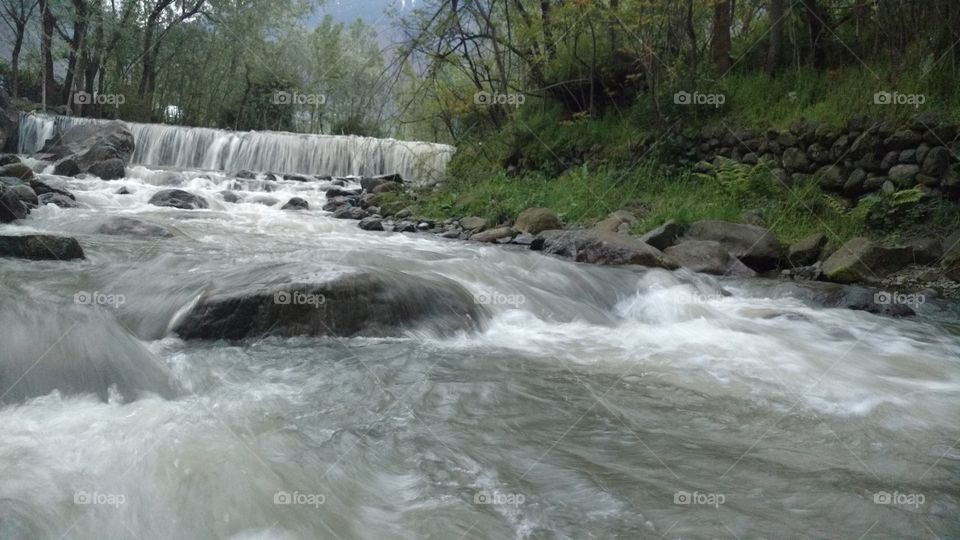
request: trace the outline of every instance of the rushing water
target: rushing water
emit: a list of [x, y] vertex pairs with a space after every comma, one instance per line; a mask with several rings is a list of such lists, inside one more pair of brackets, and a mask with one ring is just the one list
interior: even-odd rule
[[[39, 208], [20, 225], [0, 226], [0, 233], [39, 231], [77, 236], [88, 260], [72, 263], [2, 260], [0, 307], [0, 539], [505, 538], [954, 538], [960, 535], [960, 363], [960, 337], [932, 305], [915, 320], [897, 320], [841, 309], [824, 309], [778, 293], [772, 282], [716, 280], [683, 272], [585, 266], [522, 251], [417, 235], [365, 232], [320, 210], [328, 183], [280, 182], [272, 192], [240, 190], [248, 202], [231, 205], [216, 194], [234, 181], [217, 173], [165, 173], [132, 166], [127, 179], [110, 181], [43, 178], [73, 190], [84, 209]], [[397, 338], [271, 338], [242, 342], [185, 342], [168, 332], [172, 322], [204, 290], [239, 290], [359, 269], [447, 278], [472, 292], [490, 317], [481, 331], [448, 335], [418, 327]], [[97, 235], [97, 225], [110, 216], [134, 217], [170, 228], [172, 239]], [[210, 210], [183, 211], [147, 205], [152, 192], [174, 184], [210, 199]], [[310, 212], [281, 211], [278, 207], [294, 194], [310, 201]], [[123, 185], [133, 194], [114, 194]]]
[[[453, 147], [441, 144], [352, 136], [339, 136], [274, 132], [238, 132], [225, 130], [127, 122], [135, 141], [135, 151], [131, 162], [147, 166], [237, 171], [242, 170], [341, 176], [398, 173], [405, 179], [423, 181], [441, 178], [454, 151]], [[89, 118], [20, 113], [19, 152], [27, 154], [38, 152], [47, 140], [73, 125], [106, 122]]]

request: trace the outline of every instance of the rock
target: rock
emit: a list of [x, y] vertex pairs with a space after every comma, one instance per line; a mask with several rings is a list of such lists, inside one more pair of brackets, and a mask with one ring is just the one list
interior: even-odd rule
[[0, 182], [0, 223], [8, 223], [19, 219], [23, 219], [28, 215], [28, 210], [23, 204], [15, 191], [10, 187]]
[[448, 334], [466, 330], [477, 330], [486, 318], [486, 312], [462, 286], [449, 279], [420, 277], [398, 272], [366, 272], [338, 276], [322, 283], [293, 283], [268, 290], [252, 290], [211, 295], [201, 299], [175, 327], [175, 332], [185, 339], [229, 339], [260, 338], [268, 335], [285, 336], [399, 336], [414, 328], [427, 328], [437, 333]]
[[40, 194], [38, 200], [39, 205], [43, 205], [52, 204], [61, 208], [80, 208], [80, 205], [73, 199], [60, 193], [52, 192]]
[[917, 164], [917, 149], [908, 149], [901, 152], [899, 156], [899, 163], [904, 164]]
[[7, 165], [21, 162], [19, 157], [14, 154], [0, 154], [0, 167]]
[[512, 239], [511, 243], [519, 245], [530, 246], [536, 240], [536, 236], [526, 233], [521, 233]]
[[857, 169], [852, 172], [844, 183], [842, 189], [843, 193], [848, 196], [854, 197], [864, 192], [864, 187], [867, 177], [867, 172], [863, 169]]
[[228, 203], [238, 203], [242, 200], [240, 196], [232, 191], [226, 190], [219, 192], [224, 201]]
[[29, 180], [34, 177], [33, 171], [30, 167], [23, 163], [17, 162], [0, 167], [0, 177], [11, 177], [23, 180]]
[[56, 163], [53, 174], [61, 176], [74, 177], [82, 172], [75, 159], [70, 158], [66, 158]]
[[126, 188], [128, 187], [122, 187], [115, 191], [115, 194], [122, 195], [129, 195], [132, 193]]
[[561, 221], [555, 212], [547, 208], [527, 208], [519, 213], [515, 221], [514, 227], [517, 231], [536, 235], [545, 230], [558, 229], [562, 227]]
[[88, 168], [87, 172], [104, 180], [111, 180], [123, 178], [125, 175], [125, 163], [120, 159], [115, 158], [97, 162], [93, 164]]
[[331, 199], [339, 197], [346, 197], [348, 198], [357, 196], [361, 193], [355, 190], [341, 189], [336, 187], [332, 187], [325, 192], [325, 196], [327, 199]]
[[97, 233], [107, 235], [118, 235], [144, 237], [173, 237], [172, 233], [164, 227], [137, 219], [119, 216], [109, 218], [95, 230]]
[[533, 249], [541, 249], [546, 253], [569, 258], [579, 262], [608, 265], [634, 264], [648, 267], [675, 268], [675, 264], [669, 261], [660, 250], [631, 237], [593, 230], [550, 230], [541, 232], [531, 247]]
[[35, 260], [69, 260], [85, 258], [83, 251], [76, 239], [68, 237], [55, 236], [39, 234], [29, 234], [20, 236], [8, 235], [0, 236], [0, 257], [11, 257]]
[[787, 258], [792, 267], [805, 267], [813, 264], [818, 261], [822, 253], [828, 242], [828, 238], [823, 233], [813, 233], [791, 245], [788, 250]]
[[394, 202], [385, 203], [379, 206], [380, 210], [380, 214], [386, 217], [389, 216], [395, 216], [407, 209], [406, 204], [402, 201], [396, 201]]
[[242, 179], [256, 179], [256, 173], [248, 170], [239, 170], [234, 176], [235, 178]]
[[460, 219], [460, 225], [464, 230], [469, 231], [479, 231], [487, 227], [487, 221], [486, 219], [474, 216], [470, 216]]
[[309, 182], [312, 180], [305, 176], [297, 174], [284, 174], [282, 176], [284, 180], [300, 182]]
[[913, 252], [909, 247], [903, 246], [890, 248], [881, 246], [865, 238], [852, 238], [826, 260], [823, 265], [823, 269], [825, 276], [828, 280], [840, 283], [846, 283], [876, 281], [902, 268], [913, 261]]
[[204, 198], [179, 189], [166, 189], [158, 192], [150, 198], [149, 203], [156, 206], [177, 208], [186, 210], [199, 209], [205, 209], [209, 207], [208, 203]]
[[889, 179], [897, 186], [903, 188], [908, 188], [913, 186], [917, 175], [920, 170], [920, 166], [905, 164], [892, 167], [889, 172]]
[[338, 208], [334, 213], [332, 217], [339, 219], [345, 219], [360, 220], [368, 216], [368, 212], [361, 208], [352, 206], [346, 206]]
[[749, 224], [763, 227], [765, 225], [765, 221], [763, 217], [762, 211], [757, 209], [749, 209], [741, 213], [740, 217], [740, 221]]
[[360, 229], [370, 231], [382, 231], [384, 230], [382, 218], [374, 216], [369, 216], [361, 219], [358, 225]]
[[402, 188], [401, 184], [394, 182], [385, 182], [376, 186], [371, 192], [375, 194], [392, 192], [394, 193], [401, 192]]
[[880, 191], [885, 194], [892, 194], [896, 192], [896, 187], [893, 182], [888, 179], [883, 182]]
[[880, 168], [884, 170], [888, 170], [893, 167], [899, 164], [900, 151], [891, 151], [886, 154], [883, 158], [880, 163]]
[[281, 208], [281, 210], [309, 210], [309, 203], [305, 200], [301, 198], [297, 197], [293, 197], [284, 204]]
[[942, 146], [932, 148], [928, 151], [923, 160], [920, 172], [925, 175], [939, 179], [946, 173], [950, 165], [951, 159], [951, 154], [950, 150]]
[[670, 260], [691, 271], [724, 276], [754, 276], [755, 272], [747, 267], [725, 249], [718, 241], [688, 240], [667, 248], [664, 253]]
[[707, 220], [694, 223], [686, 233], [686, 238], [694, 240], [710, 240], [720, 242], [724, 248], [754, 270], [763, 271], [776, 268], [783, 254], [783, 248], [776, 236], [768, 230], [762, 227], [751, 225], [734, 223], [716, 220]]
[[650, 231], [639, 237], [639, 240], [661, 251], [675, 244], [680, 237], [686, 232], [686, 227], [673, 220], [669, 220], [659, 227]]
[[402, 183], [403, 181], [399, 174], [393, 174], [391, 175], [382, 175], [371, 177], [366, 177], [361, 179], [360, 183], [363, 190], [372, 193], [378, 186], [389, 183]]
[[29, 209], [39, 207], [39, 202], [38, 197], [31, 187], [27, 184], [20, 183], [13, 185], [8, 185], [7, 187], [24, 206]]
[[394, 232], [409, 233], [417, 232], [416, 224], [411, 221], [405, 220], [398, 223], [394, 226]]
[[822, 189], [830, 191], [838, 191], [842, 190], [845, 184], [847, 177], [842, 167], [834, 165], [830, 165], [817, 170], [816, 177]]
[[[619, 210], [612, 213], [607, 217], [594, 225], [594, 230], [623, 234], [629, 234], [631, 227], [639, 221], [634, 214], [624, 210]], [[560, 228], [558, 226], [549, 228]]]
[[517, 231], [510, 227], [501, 227], [490, 229], [472, 235], [470, 239], [474, 241], [489, 243], [497, 241], [503, 238], [511, 238], [517, 234]]
[[897, 317], [910, 316], [914, 314], [914, 310], [905, 304], [884, 302], [884, 296], [877, 290], [855, 285], [845, 285], [833, 283], [807, 281], [805, 282], [784, 282], [776, 285], [770, 292], [772, 297], [790, 297], [799, 299], [804, 302], [819, 307], [847, 309], [870, 312], [874, 314]]
[[118, 159], [124, 164], [128, 163], [134, 149], [134, 136], [120, 120], [103, 123], [77, 124], [64, 131], [46, 143], [38, 155], [42, 159], [50, 161], [60, 161], [66, 158], [73, 159], [81, 171], [88, 171], [91, 166], [100, 161]]
[[899, 152], [905, 150], [918, 147], [923, 141], [921, 135], [911, 130], [902, 130], [894, 133], [884, 141], [884, 145], [888, 151], [895, 151]]
[[61, 195], [72, 200], [75, 200], [75, 196], [66, 190], [55, 188], [35, 178], [29, 181], [30, 186], [39, 197], [45, 194], [54, 193]]
[[913, 254], [913, 262], [917, 264], [930, 264], [939, 261], [944, 254], [942, 245], [939, 239], [932, 238], [917, 238], [907, 243]]
[[810, 166], [810, 162], [806, 154], [798, 148], [791, 147], [785, 150], [782, 159], [782, 164], [784, 168], [791, 172], [809, 172]]

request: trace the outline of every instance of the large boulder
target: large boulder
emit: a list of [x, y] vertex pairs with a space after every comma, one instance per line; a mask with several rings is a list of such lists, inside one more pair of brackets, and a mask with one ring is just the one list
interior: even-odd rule
[[740, 224], [716, 220], [707, 220], [697, 222], [691, 225], [686, 234], [686, 238], [692, 240], [706, 240], [719, 242], [729, 252], [753, 270], [764, 271], [776, 268], [783, 254], [783, 248], [780, 242], [774, 234], [765, 228], [754, 225]]
[[563, 226], [557, 214], [548, 208], [528, 208], [519, 213], [515, 221], [513, 228], [518, 231], [535, 235], [545, 230], [558, 229]]
[[99, 161], [91, 165], [87, 170], [87, 172], [104, 180], [111, 180], [123, 178], [125, 175], [125, 164], [121, 159], [115, 158]]
[[150, 198], [149, 204], [165, 207], [170, 207], [189, 210], [192, 209], [205, 209], [209, 207], [208, 203], [204, 198], [179, 189], [169, 189], [159, 191]]
[[829, 239], [823, 233], [814, 233], [807, 236], [790, 246], [788, 250], [787, 258], [791, 266], [796, 268], [810, 265], [819, 260], [821, 254]]
[[847, 242], [824, 262], [823, 271], [826, 278], [830, 281], [841, 283], [848, 283], [877, 281], [913, 262], [913, 250], [908, 246], [886, 247], [865, 238], [853, 238]]
[[68, 260], [85, 258], [83, 250], [75, 238], [36, 234], [29, 234], [27, 235], [6, 235], [0, 236], [0, 257], [11, 257], [35, 260]]
[[658, 249], [663, 250], [676, 244], [677, 240], [687, 231], [685, 226], [673, 220], [669, 220], [662, 225], [640, 236], [640, 240]]
[[21, 201], [17, 193], [10, 187], [0, 182], [0, 223], [8, 223], [16, 220], [25, 218], [28, 213], [28, 209]]
[[486, 219], [480, 217], [472, 216], [468, 216], [470, 217], [465, 217], [460, 220], [460, 225], [464, 230], [469, 231], [478, 231], [486, 228], [488, 223]]
[[397, 272], [383, 273], [364, 272], [339, 276], [323, 282], [290, 284], [268, 289], [214, 294], [201, 299], [177, 325], [175, 331], [185, 339], [232, 339], [255, 338], [267, 335], [292, 336], [398, 336], [413, 328], [424, 328], [445, 334], [459, 331], [479, 329], [487, 314], [469, 292], [460, 285], [445, 278], [430, 278]]
[[11, 164], [0, 166], [0, 177], [11, 177], [23, 180], [29, 180], [34, 177], [34, 172], [29, 166], [23, 163], [11, 163]]
[[61, 208], [78, 208], [81, 206], [76, 201], [76, 200], [60, 193], [52, 192], [40, 194], [38, 200], [39, 205], [43, 205], [52, 204]]
[[754, 276], [755, 272], [746, 266], [730, 253], [718, 242], [712, 241], [688, 240], [667, 248], [664, 253], [670, 260], [691, 271], [724, 276]]
[[118, 158], [123, 164], [128, 163], [134, 150], [134, 137], [125, 124], [119, 121], [109, 122], [94, 122], [74, 125], [47, 142], [36, 157], [49, 161], [58, 161], [68, 158], [73, 159], [81, 171], [89, 171], [90, 167], [99, 162]]
[[568, 258], [581, 262], [608, 265], [619, 265], [630, 264], [671, 269], [677, 267], [661, 251], [635, 238], [612, 233], [593, 230], [548, 230], [540, 233], [530, 248], [542, 250], [546, 253]]

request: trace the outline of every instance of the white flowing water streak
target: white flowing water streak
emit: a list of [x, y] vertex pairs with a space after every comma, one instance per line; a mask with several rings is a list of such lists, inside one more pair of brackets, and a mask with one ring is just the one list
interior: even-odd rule
[[[216, 129], [126, 122], [134, 136], [136, 147], [132, 160], [133, 164], [176, 168], [237, 171], [243, 170], [342, 176], [364, 176], [398, 173], [405, 179], [422, 182], [442, 178], [447, 165], [455, 150], [452, 146], [434, 143], [353, 136], [341, 136], [291, 133], [287, 132], [239, 132]], [[39, 151], [47, 140], [66, 129], [78, 124], [108, 122], [98, 119], [30, 114], [20, 114], [19, 153], [27, 154]]]

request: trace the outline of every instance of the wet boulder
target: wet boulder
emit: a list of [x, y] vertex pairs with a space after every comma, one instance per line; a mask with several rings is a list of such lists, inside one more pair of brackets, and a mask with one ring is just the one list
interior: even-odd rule
[[746, 266], [724, 248], [719, 242], [711, 241], [688, 240], [667, 248], [664, 253], [670, 260], [691, 271], [722, 276], [754, 276], [755, 272]]
[[617, 265], [632, 264], [649, 267], [672, 268], [677, 267], [661, 251], [635, 238], [597, 230], [548, 230], [541, 233], [533, 243], [530, 249], [541, 250], [546, 253], [572, 259], [578, 262], [607, 265]]
[[81, 171], [86, 172], [96, 163], [108, 160], [118, 159], [124, 164], [128, 163], [134, 150], [134, 137], [125, 124], [119, 121], [82, 124], [74, 125], [47, 142], [36, 157], [49, 161], [60, 161], [67, 158], [73, 159]]
[[560, 229], [562, 226], [560, 219], [555, 212], [548, 208], [528, 208], [519, 213], [515, 221], [514, 229], [520, 232], [536, 235], [545, 230]]
[[21, 180], [29, 180], [34, 177], [34, 172], [29, 166], [23, 163], [18, 162], [2, 166], [0, 166], [0, 177], [10, 177], [17, 178]]
[[71, 158], [66, 158], [55, 164], [53, 174], [61, 176], [65, 176], [72, 177], [78, 175], [82, 172], [75, 159]]
[[235, 192], [227, 190], [219, 192], [224, 201], [228, 203], [239, 203], [241, 200], [240, 196], [235, 193]]
[[0, 223], [8, 223], [16, 220], [25, 218], [28, 213], [28, 209], [21, 201], [17, 193], [10, 187], [0, 182]]
[[283, 210], [309, 210], [309, 205], [307, 201], [301, 198], [297, 197], [293, 197], [286, 203], [280, 208]]
[[842, 283], [849, 283], [865, 281], [877, 281], [913, 262], [913, 251], [909, 246], [886, 247], [865, 238], [853, 238], [847, 242], [827, 259], [823, 265], [823, 271], [827, 280]]
[[256, 338], [268, 335], [289, 336], [398, 336], [411, 329], [426, 329], [443, 334], [478, 329], [488, 315], [468, 291], [458, 284], [445, 278], [416, 276], [398, 272], [363, 272], [335, 277], [327, 281], [283, 285], [270, 289], [220, 293], [204, 297], [175, 325], [175, 332], [185, 339], [232, 339]]
[[384, 231], [383, 219], [379, 217], [373, 216], [372, 216], [361, 219], [357, 226], [362, 230], [373, 231]]
[[341, 206], [334, 212], [333, 217], [339, 219], [345, 219], [360, 220], [368, 216], [368, 212], [359, 207], [351, 206]]
[[762, 271], [773, 269], [777, 267], [784, 251], [780, 242], [772, 232], [760, 226], [734, 223], [716, 220], [706, 220], [693, 223], [688, 230], [685, 238], [693, 240], [705, 240], [718, 242], [729, 252], [735, 256], [752, 269]]
[[120, 159], [115, 158], [96, 162], [88, 168], [87, 172], [104, 180], [111, 180], [123, 178], [126, 174], [124, 162]]
[[75, 238], [38, 234], [28, 234], [26, 235], [6, 235], [0, 236], [0, 257], [11, 257], [35, 260], [69, 260], [85, 258], [83, 250]]
[[172, 237], [173, 235], [169, 230], [162, 226], [129, 217], [118, 216], [109, 218], [97, 227], [96, 232], [100, 234], [111, 235], [119, 235], [143, 237]]
[[209, 207], [208, 202], [203, 198], [183, 190], [177, 189], [166, 189], [158, 192], [150, 198], [149, 203], [156, 206], [170, 207], [188, 210], [195, 209], [205, 209]]
[[61, 208], [78, 208], [81, 206], [74, 199], [57, 192], [48, 192], [39, 195], [38, 200], [40, 205], [52, 204]]

